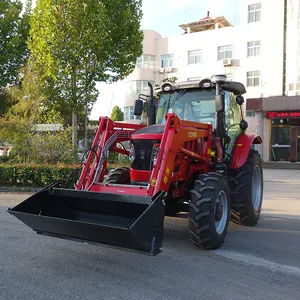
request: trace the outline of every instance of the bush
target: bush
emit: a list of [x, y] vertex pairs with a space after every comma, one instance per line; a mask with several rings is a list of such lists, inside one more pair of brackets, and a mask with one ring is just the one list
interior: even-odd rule
[[[33, 187], [43, 187], [56, 181], [66, 181], [69, 177], [73, 171], [79, 170], [80, 166], [76, 164], [72, 165], [61, 164], [51, 165], [46, 164], [42, 165], [30, 164], [22, 164], [10, 165], [0, 164], [0, 186]], [[75, 186], [74, 185], [78, 179], [79, 174], [77, 172], [78, 176], [71, 176], [69, 183], [69, 185]]]
[[[47, 163], [42, 165], [34, 164], [16, 164], [12, 165], [4, 164], [0, 164], [0, 186], [11, 187], [26, 187], [41, 188], [50, 184], [54, 182], [59, 181], [65, 183], [69, 182], [67, 188], [73, 188], [75, 183], [78, 181], [82, 169], [79, 164], [58, 164], [52, 165]], [[127, 158], [122, 157], [116, 162], [109, 162], [108, 166], [108, 170], [112, 168], [117, 168], [121, 166], [128, 166]]]
[[28, 156], [29, 160], [37, 163], [41, 163], [46, 162], [50, 164], [55, 164], [59, 162], [63, 162], [68, 164], [78, 162], [77, 150], [72, 148], [72, 143], [71, 138], [72, 132], [70, 127], [62, 131], [57, 132], [53, 133], [49, 132], [41, 134], [37, 134], [33, 135], [31, 140], [30, 147], [30, 152]]
[[10, 139], [13, 146], [9, 156], [9, 161], [12, 163], [24, 163], [33, 162], [37, 164], [47, 163], [52, 164], [63, 163], [68, 164], [79, 163], [78, 156], [78, 149], [74, 149], [72, 145], [72, 128], [67, 126], [64, 130], [53, 132], [36, 132], [33, 127], [20, 130], [16, 130], [15, 137]]

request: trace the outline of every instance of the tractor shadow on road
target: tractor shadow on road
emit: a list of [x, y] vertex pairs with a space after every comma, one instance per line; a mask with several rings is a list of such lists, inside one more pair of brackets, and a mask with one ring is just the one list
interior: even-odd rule
[[[272, 250], [284, 256], [288, 256], [293, 255], [299, 259], [299, 266], [300, 264], [300, 253], [298, 250], [300, 247], [300, 221], [299, 216], [288, 215], [284, 215], [284, 217], [278, 216], [271, 211], [265, 209], [262, 214], [256, 226], [252, 227], [243, 226], [230, 222], [229, 229], [222, 248], [235, 251], [240, 251], [254, 254], [269, 254]], [[164, 245], [165, 249], [174, 247], [179, 250], [191, 251], [193, 252], [199, 250], [189, 239], [188, 222], [187, 218], [183, 215], [178, 218], [168, 217], [165, 220]], [[199, 251], [202, 253], [207, 253], [207, 251]]]

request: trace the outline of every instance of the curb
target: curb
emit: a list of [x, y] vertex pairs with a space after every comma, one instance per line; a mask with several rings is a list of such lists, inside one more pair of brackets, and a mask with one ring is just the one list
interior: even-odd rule
[[22, 187], [1, 187], [0, 189], [0, 193], [34, 193], [38, 191], [43, 188]]
[[281, 179], [265, 179], [262, 181], [266, 182], [279, 183], [285, 184], [283, 183], [298, 184], [300, 185], [300, 180], [293, 180], [285, 179], [287, 180]]
[[300, 170], [300, 165], [299, 163], [295, 164], [291, 163], [292, 164], [277, 164], [267, 163], [263, 163], [262, 165], [263, 169], [268, 169], [287, 170]]

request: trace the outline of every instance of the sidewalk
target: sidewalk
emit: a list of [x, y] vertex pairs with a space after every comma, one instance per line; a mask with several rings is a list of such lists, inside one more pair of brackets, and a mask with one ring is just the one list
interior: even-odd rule
[[264, 182], [278, 182], [296, 184], [300, 183], [300, 170], [293, 170], [273, 169], [265, 169], [263, 170], [264, 178]]
[[275, 162], [264, 162], [263, 164], [263, 168], [266, 169], [274, 169], [291, 170], [299, 170], [300, 172], [300, 162], [293, 162], [293, 163], [286, 161], [277, 161]]

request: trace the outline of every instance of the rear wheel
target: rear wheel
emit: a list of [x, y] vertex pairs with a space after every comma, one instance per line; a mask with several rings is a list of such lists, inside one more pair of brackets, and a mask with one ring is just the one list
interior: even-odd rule
[[109, 171], [109, 172], [104, 178], [103, 183], [112, 184], [129, 184], [130, 182], [130, 172], [129, 168], [122, 167], [120, 168], [114, 169]]
[[228, 180], [232, 202], [232, 221], [239, 224], [247, 226], [252, 226], [256, 225], [259, 219], [262, 205], [263, 189], [263, 173], [261, 159], [259, 153], [251, 148], [246, 163], [242, 167], [237, 170], [230, 171], [229, 179]]
[[210, 173], [200, 175], [194, 186], [191, 192], [189, 208], [189, 226], [190, 238], [195, 244], [203, 249], [217, 249], [223, 244], [227, 231], [230, 215], [230, 197], [227, 183], [223, 176], [217, 173], [210, 172]]

